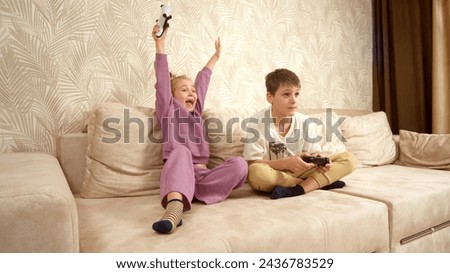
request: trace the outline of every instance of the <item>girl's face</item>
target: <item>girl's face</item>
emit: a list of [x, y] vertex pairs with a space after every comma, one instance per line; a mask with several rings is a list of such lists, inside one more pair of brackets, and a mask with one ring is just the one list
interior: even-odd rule
[[192, 112], [195, 108], [195, 107], [197, 100], [197, 95], [194, 83], [191, 80], [187, 79], [179, 79], [175, 81], [173, 92], [173, 96], [190, 112]]
[[279, 119], [293, 116], [297, 110], [299, 94], [300, 94], [300, 88], [296, 86], [288, 85], [281, 85], [277, 90], [274, 95], [267, 93], [267, 98], [268, 102], [272, 105], [272, 113], [274, 117]]

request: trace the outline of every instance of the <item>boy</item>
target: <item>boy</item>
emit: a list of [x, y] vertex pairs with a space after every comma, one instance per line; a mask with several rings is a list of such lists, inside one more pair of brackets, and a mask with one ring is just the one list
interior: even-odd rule
[[272, 199], [296, 196], [321, 188], [326, 189], [341, 188], [345, 186], [344, 182], [338, 180], [351, 172], [355, 169], [355, 158], [351, 153], [347, 152], [334, 155], [329, 158], [330, 162], [324, 166], [305, 162], [301, 157], [306, 156], [320, 156], [321, 146], [316, 142], [306, 140], [310, 139], [314, 140], [317, 136], [315, 130], [306, 126], [307, 116], [297, 112], [299, 94], [301, 86], [298, 76], [290, 70], [284, 69], [278, 69], [266, 75], [266, 99], [272, 106], [255, 114], [253, 118], [258, 123], [252, 123], [251, 133], [258, 132], [257, 139], [246, 141], [244, 148], [244, 157], [249, 163], [248, 181], [251, 187], [256, 190], [271, 193]]

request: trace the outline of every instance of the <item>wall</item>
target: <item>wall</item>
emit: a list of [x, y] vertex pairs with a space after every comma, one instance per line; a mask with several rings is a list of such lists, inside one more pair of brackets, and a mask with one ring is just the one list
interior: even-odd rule
[[171, 27], [166, 47], [172, 72], [194, 76], [214, 52], [214, 38], [221, 37], [223, 48], [222, 56], [215, 68], [205, 107], [244, 108], [252, 112], [267, 106], [263, 77], [275, 68], [286, 67], [299, 74], [302, 83], [300, 107], [315, 108], [339, 108], [372, 110], [372, 25], [370, 0], [185, 0], [171, 1], [129, 0], [0, 0], [0, 152], [37, 151], [55, 153], [55, 140], [58, 135], [80, 131], [84, 115], [96, 102], [115, 101], [130, 105], [154, 106], [154, 43], [150, 34], [162, 2], [171, 4], [174, 18], [170, 21]]

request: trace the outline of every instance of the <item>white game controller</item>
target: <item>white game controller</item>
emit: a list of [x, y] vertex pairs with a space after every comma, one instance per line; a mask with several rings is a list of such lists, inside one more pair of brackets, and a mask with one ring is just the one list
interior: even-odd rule
[[171, 6], [162, 4], [161, 7], [161, 14], [158, 20], [156, 20], [157, 24], [159, 25], [160, 29], [156, 34], [156, 37], [161, 37], [169, 25], [168, 22], [172, 17], [173, 16], [169, 13], [171, 12], [170, 7]]

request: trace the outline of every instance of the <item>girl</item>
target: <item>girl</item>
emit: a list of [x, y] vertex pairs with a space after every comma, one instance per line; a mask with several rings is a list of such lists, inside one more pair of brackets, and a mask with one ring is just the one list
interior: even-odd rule
[[161, 204], [166, 210], [161, 219], [153, 224], [153, 229], [160, 233], [171, 233], [182, 224], [182, 215], [184, 211], [189, 211], [194, 198], [207, 204], [220, 202], [227, 198], [233, 189], [240, 187], [246, 180], [248, 166], [245, 160], [239, 157], [231, 158], [210, 171], [206, 166], [209, 158], [209, 145], [206, 138], [206, 131], [201, 115], [212, 71], [221, 54], [221, 44], [219, 38], [215, 43], [216, 52], [198, 74], [194, 82], [185, 76], [171, 77], [168, 68], [167, 56], [164, 52], [164, 44], [168, 29], [158, 38], [155, 34], [160, 30], [159, 25], [154, 25], [152, 36], [155, 41], [156, 49], [155, 69], [156, 75], [156, 115], [163, 132], [163, 159], [165, 163], [161, 174], [160, 185]]

